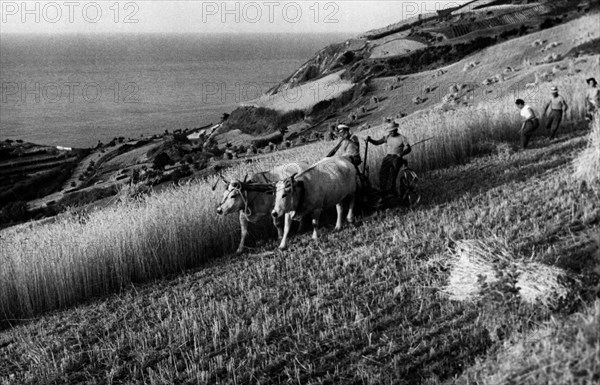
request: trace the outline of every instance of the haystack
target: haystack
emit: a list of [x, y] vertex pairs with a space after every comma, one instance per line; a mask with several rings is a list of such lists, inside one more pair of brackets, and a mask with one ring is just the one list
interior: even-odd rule
[[543, 45], [546, 41], [547, 40], [545, 40], [538, 39], [531, 43], [532, 47], [535, 47]]
[[462, 240], [456, 242], [449, 262], [451, 273], [447, 286], [442, 290], [452, 299], [462, 301], [475, 300], [479, 298], [481, 294], [483, 282], [490, 284], [498, 281], [499, 272], [517, 271], [518, 277], [515, 286], [518, 290], [518, 294], [524, 302], [533, 304], [538, 303], [548, 307], [554, 307], [560, 299], [565, 299], [569, 293], [569, 288], [562, 283], [569, 276], [565, 271], [559, 268], [535, 262], [528, 262], [516, 259], [505, 244], [499, 241]]

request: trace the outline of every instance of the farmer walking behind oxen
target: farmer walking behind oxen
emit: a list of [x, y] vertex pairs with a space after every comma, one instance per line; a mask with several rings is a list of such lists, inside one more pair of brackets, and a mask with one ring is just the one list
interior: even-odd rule
[[597, 86], [597, 82], [595, 78], [591, 77], [586, 80], [588, 87], [586, 94], [585, 104], [586, 108], [586, 120], [590, 122], [592, 121], [594, 117], [596, 112], [600, 111], [600, 90]]
[[408, 165], [408, 163], [403, 157], [411, 152], [411, 147], [406, 137], [402, 135], [398, 132], [399, 124], [396, 122], [391, 122], [386, 130], [386, 136], [378, 140], [374, 140], [369, 136], [366, 141], [377, 146], [386, 143], [386, 155], [382, 162], [379, 177], [381, 193], [385, 195], [396, 195], [397, 191], [396, 186], [397, 177], [402, 165]]
[[[556, 86], [552, 86], [551, 91], [552, 96], [550, 100], [545, 104], [542, 110], [542, 115], [546, 115], [548, 119], [546, 126], [546, 130], [550, 130], [550, 135], [549, 139], [551, 140], [555, 139], [558, 130], [563, 117], [568, 109], [569, 108], [563, 96], [559, 95], [558, 89]], [[548, 113], [548, 107], [552, 108], [549, 115]]]
[[533, 133], [539, 126], [539, 121], [535, 115], [535, 113], [532, 108], [521, 99], [516, 99], [516, 105], [520, 110], [520, 114], [523, 119], [523, 122], [520, 129], [521, 141], [522, 148], [526, 149]]
[[358, 172], [358, 167], [362, 161], [360, 155], [360, 146], [358, 137], [355, 135], [351, 135], [350, 129], [347, 125], [341, 124], [338, 127], [338, 133], [341, 138], [340, 142], [327, 154], [327, 157], [332, 157], [340, 150], [340, 156], [344, 156], [349, 158], [352, 164], [356, 167]]

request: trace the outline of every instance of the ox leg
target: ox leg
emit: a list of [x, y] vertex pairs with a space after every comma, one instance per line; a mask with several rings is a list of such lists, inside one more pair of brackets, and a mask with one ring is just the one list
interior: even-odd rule
[[316, 241], [317, 239], [318, 241], [317, 227], [318, 229], [319, 220], [321, 212], [321, 210], [315, 210], [312, 215], [312, 219], [313, 231], [312, 239]]
[[282, 218], [278, 217], [277, 218], [273, 218], [273, 223], [278, 233], [278, 239], [280, 239], [280, 241], [283, 237], [284, 220]]
[[340, 202], [339, 204], [336, 204], [337, 218], [336, 222], [335, 231], [340, 231], [342, 228], [343, 208], [343, 206]]
[[349, 202], [349, 208], [347, 216], [347, 219], [348, 223], [354, 223], [354, 211], [355, 201], [356, 195], [354, 194], [350, 197]]
[[240, 218], [241, 234], [241, 238], [239, 246], [236, 252], [237, 253], [239, 254], [243, 252], [246, 238], [248, 233], [248, 221], [246, 217], [243, 213], [240, 213]]
[[287, 241], [292, 221], [291, 215], [289, 214], [285, 214], [285, 220], [283, 236], [280, 244], [279, 249], [283, 250], [287, 248]]

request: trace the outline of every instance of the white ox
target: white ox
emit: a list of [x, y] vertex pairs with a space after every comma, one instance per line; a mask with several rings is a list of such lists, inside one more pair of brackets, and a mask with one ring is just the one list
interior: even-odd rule
[[[227, 215], [235, 212], [239, 212], [239, 218], [241, 229], [241, 238], [237, 253], [242, 253], [244, 248], [245, 242], [248, 232], [248, 223], [256, 223], [262, 218], [269, 215], [274, 206], [275, 197], [272, 193], [273, 183], [286, 178], [294, 174], [300, 173], [308, 168], [308, 163], [290, 163], [285, 165], [279, 166], [270, 171], [258, 173], [253, 175], [248, 182], [236, 180], [230, 182], [225, 180], [227, 187], [220, 204], [217, 209], [218, 215]], [[278, 218], [273, 218], [273, 223], [278, 232], [279, 238], [283, 236], [283, 221]]]
[[290, 177], [276, 184], [275, 203], [272, 214], [273, 218], [280, 218], [285, 215], [285, 226], [282, 240], [279, 248], [284, 250], [287, 246], [287, 240], [292, 219], [300, 219], [306, 215], [311, 215], [313, 227], [312, 239], [317, 240], [317, 227], [322, 210], [335, 205], [337, 210], [337, 219], [335, 230], [342, 230], [343, 202], [348, 200], [349, 206], [347, 221], [351, 223], [355, 220], [353, 211], [355, 196], [357, 189], [357, 170], [347, 157], [333, 157], [321, 160], [302, 173]]

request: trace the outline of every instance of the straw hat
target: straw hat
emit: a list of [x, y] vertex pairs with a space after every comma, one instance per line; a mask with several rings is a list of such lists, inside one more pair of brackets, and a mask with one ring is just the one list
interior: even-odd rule
[[337, 126], [338, 131], [349, 131], [349, 126], [342, 124], [341, 124]]
[[552, 86], [551, 88], [551, 92], [558, 92], [558, 87], [556, 86]]
[[389, 122], [387, 129], [386, 127], [386, 132], [391, 133], [398, 130], [399, 126], [400, 125], [396, 122], [391, 122], [390, 124]]

